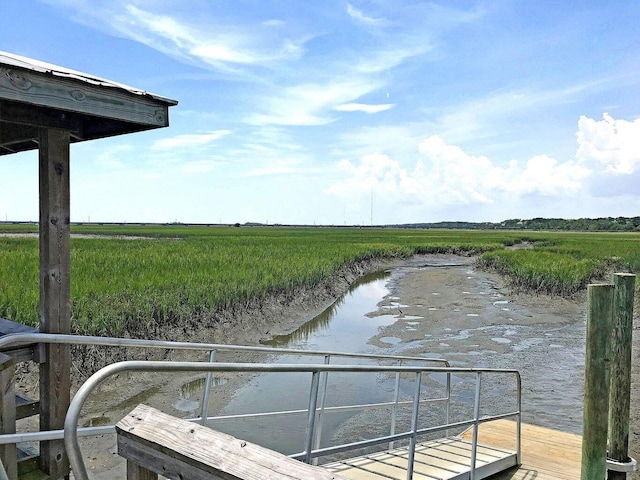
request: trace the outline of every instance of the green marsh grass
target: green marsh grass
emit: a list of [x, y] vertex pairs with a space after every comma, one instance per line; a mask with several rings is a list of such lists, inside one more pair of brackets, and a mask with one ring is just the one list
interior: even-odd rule
[[[221, 311], [231, 311], [253, 305], [272, 295], [291, 294], [301, 288], [313, 288], [328, 280], [346, 266], [371, 259], [409, 256], [418, 253], [449, 253], [480, 254], [480, 264], [505, 274], [516, 285], [525, 289], [564, 295], [572, 294], [609, 268], [636, 272], [640, 267], [639, 234], [569, 234], [545, 232], [484, 231], [353, 228], [216, 227], [167, 225], [135, 226], [73, 225], [72, 233], [92, 236], [72, 238], [71, 296], [73, 330], [79, 333], [117, 335], [144, 327], [148, 331], [168, 325], [188, 327]], [[0, 316], [34, 326], [38, 324], [38, 238], [0, 237]], [[37, 226], [0, 225], [0, 233], [37, 232]], [[537, 246], [530, 250], [506, 250], [504, 246], [517, 244], [525, 240]]]

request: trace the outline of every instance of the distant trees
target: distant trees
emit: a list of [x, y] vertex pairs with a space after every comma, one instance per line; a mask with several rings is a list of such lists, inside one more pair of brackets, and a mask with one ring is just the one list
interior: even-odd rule
[[420, 223], [396, 225], [389, 225], [402, 228], [431, 228], [476, 230], [481, 229], [536, 230], [567, 231], [609, 231], [613, 232], [640, 231], [640, 217], [614, 217], [570, 219], [537, 217], [532, 219], [509, 219], [498, 223], [453, 221], [432, 223]]
[[550, 218], [539, 218], [527, 219], [511, 219], [500, 223], [498, 228], [509, 229], [538, 230], [588, 231], [640, 231], [640, 217], [618, 217], [588, 218], [572, 219]]

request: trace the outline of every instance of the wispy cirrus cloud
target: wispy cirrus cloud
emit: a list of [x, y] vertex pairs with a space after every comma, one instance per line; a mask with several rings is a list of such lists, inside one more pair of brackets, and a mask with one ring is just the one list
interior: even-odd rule
[[232, 133], [230, 130], [217, 130], [211, 132], [195, 134], [184, 134], [158, 140], [152, 144], [151, 148], [160, 150], [167, 149], [178, 149], [201, 148], [212, 144], [221, 138]]
[[301, 84], [282, 89], [273, 96], [264, 98], [258, 112], [246, 117], [246, 122], [255, 125], [296, 125], [300, 126], [323, 125], [336, 121], [331, 112], [335, 107], [356, 99], [379, 88], [380, 84], [373, 80], [353, 78], [345, 80], [329, 80], [326, 84], [310, 83]]
[[271, 176], [282, 175], [295, 175], [302, 174], [306, 175], [313, 174], [317, 174], [321, 172], [319, 168], [306, 165], [301, 160], [295, 159], [285, 159], [283, 160], [276, 160], [272, 162], [267, 166], [250, 169], [244, 176], [249, 177]]
[[190, 63], [195, 63], [224, 71], [239, 73], [238, 68], [244, 66], [274, 66], [281, 62], [300, 58], [307, 37], [287, 34], [281, 27], [286, 24], [280, 19], [267, 19], [261, 22], [248, 23], [241, 21], [241, 16], [232, 23], [215, 15], [213, 11], [203, 10], [200, 18], [177, 6], [159, 5], [153, 2], [138, 2], [134, 5], [124, 0], [115, 0], [108, 2], [98, 2], [90, 0], [44, 0], [54, 5], [62, 5], [72, 10], [77, 21], [122, 37], [131, 39], [166, 54]]
[[366, 15], [363, 11], [355, 7], [351, 3], [347, 3], [347, 12], [350, 17], [356, 21], [363, 24], [367, 26], [380, 27], [384, 26], [389, 24], [389, 21], [383, 18], [375, 18], [371, 16]]
[[335, 110], [345, 112], [363, 112], [368, 114], [372, 114], [377, 113], [388, 110], [394, 107], [396, 104], [374, 104], [352, 103], [348, 103], [346, 104], [342, 104], [334, 107]]

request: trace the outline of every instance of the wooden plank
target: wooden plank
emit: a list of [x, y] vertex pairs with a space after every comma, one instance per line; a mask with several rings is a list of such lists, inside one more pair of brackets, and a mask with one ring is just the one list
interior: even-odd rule
[[370, 472], [366, 470], [360, 469], [348, 464], [332, 464], [330, 471], [334, 472], [341, 475], [346, 478], [352, 480], [389, 480], [388, 477]]
[[[69, 133], [62, 130], [42, 129], [40, 136], [39, 167], [40, 183], [40, 332], [70, 334], [70, 216]], [[40, 430], [63, 429], [65, 416], [70, 402], [70, 348], [66, 345], [44, 345], [44, 360], [40, 365]], [[69, 474], [69, 463], [62, 440], [41, 442], [41, 469], [54, 478], [60, 478]]]
[[213, 480], [339, 480], [345, 478], [321, 468], [299, 462], [279, 453], [190, 422], [176, 418], [144, 405], [140, 405], [116, 425], [118, 440], [118, 453], [128, 460], [170, 479]]
[[[467, 440], [457, 437], [452, 437], [420, 443], [417, 447], [414, 460], [414, 480], [423, 478], [448, 480], [469, 478], [470, 472], [471, 444]], [[409, 456], [407, 447], [403, 447], [389, 451], [374, 453], [322, 466], [352, 479], [363, 480], [380, 477], [405, 479]], [[476, 478], [485, 478], [515, 465], [515, 450], [482, 445], [478, 445], [478, 451], [476, 465]]]
[[147, 469], [139, 465], [132, 461], [127, 460], [127, 480], [158, 480], [158, 474]]
[[[535, 478], [537, 480], [575, 480], [580, 478], [582, 439], [579, 435], [527, 424], [522, 424], [522, 465], [495, 476], [491, 480], [510, 480]], [[509, 449], [515, 449], [515, 441], [516, 423], [508, 420], [499, 420], [480, 424], [478, 441], [486, 445]], [[471, 439], [471, 429], [461, 435], [467, 439]]]
[[[16, 433], [15, 382], [15, 361], [12, 357], [0, 352], [0, 433]], [[0, 458], [7, 474], [8, 478], [13, 479], [17, 478], [17, 452], [15, 444], [0, 445]]]
[[66, 111], [82, 113], [97, 117], [101, 117], [157, 127], [168, 127], [168, 107], [176, 102], [161, 101], [146, 95], [135, 94], [126, 90], [103, 85], [92, 84], [78, 79], [51, 75], [17, 67], [8, 68], [0, 66], [0, 98], [41, 107], [47, 107]]
[[[438, 465], [418, 461], [414, 461], [414, 478], [416, 474], [425, 475], [441, 479], [447, 479], [461, 472], [449, 468], [449, 464], [442, 463]], [[386, 454], [388, 455], [371, 455], [367, 457], [386, 463], [386, 464], [398, 467], [406, 471], [408, 467], [408, 463], [406, 458], [396, 456]]]

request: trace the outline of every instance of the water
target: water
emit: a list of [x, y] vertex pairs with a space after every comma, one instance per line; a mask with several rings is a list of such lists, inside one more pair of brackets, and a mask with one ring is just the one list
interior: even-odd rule
[[[377, 309], [378, 302], [390, 293], [386, 285], [390, 272], [378, 272], [361, 278], [351, 289], [317, 317], [289, 335], [275, 336], [267, 345], [295, 349], [359, 353], [380, 353], [378, 348], [369, 344], [368, 340], [376, 334], [380, 327], [389, 325], [396, 320], [391, 316], [371, 317], [367, 314]], [[232, 399], [220, 414], [225, 415], [264, 412], [276, 410], [304, 410], [308, 408], [311, 374], [269, 373], [255, 376], [245, 385], [235, 392]], [[269, 447], [287, 454], [300, 452], [303, 446], [307, 416], [306, 412], [293, 416], [264, 419], [216, 421], [212, 427], [240, 438], [260, 444], [268, 443]], [[330, 375], [327, 387], [326, 406], [388, 401], [392, 399], [394, 384], [392, 379], [370, 374], [337, 374]], [[335, 434], [342, 424], [354, 416], [354, 412], [326, 414], [323, 423], [323, 441], [327, 441]], [[273, 360], [278, 364], [323, 363], [323, 357], [280, 356]], [[341, 359], [334, 359], [331, 363], [340, 363]]]
[[[381, 272], [364, 277], [319, 316], [288, 335], [274, 337], [267, 345], [294, 349], [385, 354], [402, 354], [414, 348], [434, 358], [445, 358], [457, 366], [519, 369], [523, 379], [523, 416], [525, 421], [576, 433], [581, 431], [582, 373], [584, 362], [584, 323], [581, 319], [537, 320], [535, 311], [513, 302], [498, 292], [490, 292], [486, 279], [477, 279], [474, 272], [461, 265], [439, 265], [466, 280], [465, 288], [448, 288], [434, 282], [435, 287], [449, 289], [426, 293], [425, 303], [412, 305], [422, 308], [425, 316], [405, 314], [408, 306], [390, 296], [388, 281], [402, 275], [402, 267], [391, 272]], [[287, 454], [297, 453], [303, 450], [311, 374], [264, 374], [249, 378], [220, 413], [224, 415], [300, 409], [306, 412], [287, 418], [279, 417], [266, 420], [217, 421], [212, 427], [243, 439], [266, 446]], [[331, 374], [327, 391], [327, 406], [392, 401], [394, 382], [392, 378], [379, 375]], [[322, 435], [323, 445], [344, 439], [347, 431], [358, 436], [366, 429], [388, 435], [389, 414], [369, 414], [345, 413], [325, 415]], [[462, 403], [461, 409], [468, 409], [473, 403], [473, 382], [467, 377], [453, 379], [452, 399]], [[511, 388], [498, 382], [486, 384], [487, 393], [498, 399], [487, 408], [498, 408], [515, 397]], [[272, 359], [275, 363], [322, 363], [323, 357], [284, 356]], [[197, 408], [197, 402], [190, 399], [188, 391], [183, 391], [180, 400], [185, 408]], [[412, 397], [412, 382], [402, 381], [400, 390], [404, 398]], [[431, 375], [429, 379], [433, 385], [444, 386], [444, 376]], [[466, 313], [472, 304], [478, 313]], [[405, 334], [414, 335], [416, 340], [406, 339]], [[500, 411], [513, 411], [507, 407]]]

